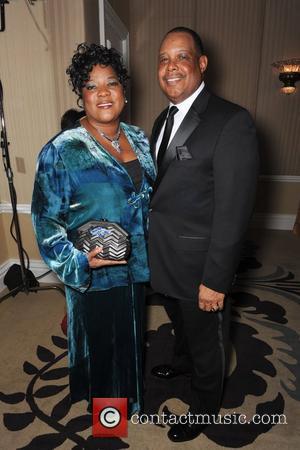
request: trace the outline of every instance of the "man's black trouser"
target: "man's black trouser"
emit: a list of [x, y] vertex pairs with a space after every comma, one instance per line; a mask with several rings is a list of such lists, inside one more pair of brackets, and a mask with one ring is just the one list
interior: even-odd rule
[[172, 322], [174, 328], [175, 338], [175, 345], [172, 366], [180, 371], [187, 372], [191, 372], [191, 393], [190, 412], [194, 414], [218, 414], [221, 404], [224, 380], [228, 365], [230, 313], [230, 299], [228, 296], [224, 302], [224, 310], [216, 312], [206, 312], [199, 309], [198, 304], [198, 300], [194, 302], [176, 299], [164, 296], [163, 302], [168, 315]]

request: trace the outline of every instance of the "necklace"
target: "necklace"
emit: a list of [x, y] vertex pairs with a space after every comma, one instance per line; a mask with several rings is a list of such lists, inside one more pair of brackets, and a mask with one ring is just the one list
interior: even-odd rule
[[121, 153], [122, 150], [119, 141], [121, 132], [120, 125], [116, 134], [112, 139], [103, 132], [98, 129], [97, 130], [101, 136], [111, 143], [112, 147], [119, 153]]

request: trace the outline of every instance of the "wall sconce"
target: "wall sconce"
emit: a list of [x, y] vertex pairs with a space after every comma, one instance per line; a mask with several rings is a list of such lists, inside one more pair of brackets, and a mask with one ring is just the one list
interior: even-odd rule
[[0, 0], [0, 32], [4, 31], [5, 29], [5, 4], [7, 4], [10, 2], [7, 0]]
[[287, 60], [279, 61], [272, 63], [272, 66], [279, 71], [279, 80], [283, 82], [284, 86], [281, 88], [281, 92], [288, 94], [293, 94], [296, 90], [295, 83], [300, 80], [300, 58], [295, 58]]

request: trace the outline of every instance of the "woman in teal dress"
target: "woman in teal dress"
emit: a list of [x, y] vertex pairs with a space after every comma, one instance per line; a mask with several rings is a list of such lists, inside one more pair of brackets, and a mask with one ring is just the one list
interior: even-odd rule
[[[71, 129], [61, 132], [45, 145], [39, 155], [32, 202], [32, 214], [34, 227], [41, 255], [45, 261], [65, 285], [67, 302], [70, 384], [70, 391], [72, 403], [84, 399], [91, 403], [93, 397], [128, 397], [128, 415], [139, 411], [142, 403], [142, 358], [143, 336], [144, 285], [149, 279], [147, 256], [147, 218], [150, 192], [155, 175], [155, 170], [149, 150], [148, 140], [140, 128], [120, 122], [120, 115], [126, 102], [125, 89], [128, 76], [117, 52], [95, 44], [80, 44], [67, 71], [74, 91], [82, 102], [86, 115]], [[102, 219], [117, 223], [130, 234], [131, 252], [127, 261], [115, 261], [96, 258], [98, 247], [86, 255], [74, 246], [77, 228], [90, 221]]]

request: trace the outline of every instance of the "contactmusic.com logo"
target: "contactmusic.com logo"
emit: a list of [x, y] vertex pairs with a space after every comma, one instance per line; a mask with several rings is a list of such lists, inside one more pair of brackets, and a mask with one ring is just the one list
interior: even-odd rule
[[127, 437], [128, 433], [127, 420], [127, 398], [93, 398], [93, 427], [92, 429], [94, 437]]

